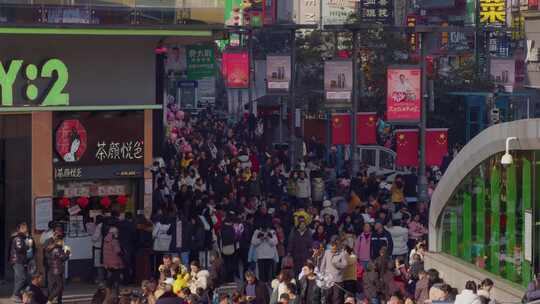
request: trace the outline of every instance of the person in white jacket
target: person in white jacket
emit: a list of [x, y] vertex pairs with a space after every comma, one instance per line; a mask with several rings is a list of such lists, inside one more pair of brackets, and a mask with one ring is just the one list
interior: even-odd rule
[[343, 288], [343, 274], [349, 262], [349, 256], [347, 252], [341, 248], [341, 244], [334, 238], [331, 243], [330, 248], [325, 251], [319, 269], [323, 278], [324, 284], [326, 287], [323, 295], [326, 300], [326, 303], [343, 303], [344, 295], [342, 290]]
[[306, 175], [304, 171], [299, 171], [299, 176], [296, 182], [297, 186], [297, 198], [305, 203], [310, 200], [311, 196], [311, 182], [309, 178]]
[[477, 294], [477, 287], [475, 282], [473, 281], [467, 281], [465, 287], [456, 297], [454, 304], [482, 304], [481, 298]]
[[398, 257], [403, 257], [404, 262], [407, 256], [408, 250], [408, 244], [407, 246], [408, 238], [408, 229], [402, 226], [400, 220], [396, 220], [394, 221], [389, 221], [386, 227], [386, 229], [390, 234], [392, 238], [393, 244], [393, 248], [392, 255], [394, 259]]
[[255, 259], [257, 262], [259, 280], [263, 282], [268, 283], [272, 281], [273, 271], [275, 261], [278, 257], [277, 248], [278, 241], [275, 230], [269, 228], [267, 223], [263, 223], [262, 227], [254, 231], [251, 243], [253, 247]]
[[188, 283], [190, 290], [193, 294], [196, 294], [199, 288], [206, 292], [209, 286], [209, 280], [210, 274], [208, 270], [201, 269], [201, 267], [198, 261], [192, 261], [190, 264], [191, 271], [190, 276], [190, 280]]

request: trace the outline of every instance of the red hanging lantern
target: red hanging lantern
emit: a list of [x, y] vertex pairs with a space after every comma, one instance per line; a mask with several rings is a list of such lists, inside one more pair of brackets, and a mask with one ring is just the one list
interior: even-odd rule
[[127, 200], [128, 200], [126, 196], [125, 195], [122, 195], [118, 196], [116, 200], [119, 205], [124, 206], [127, 204]]
[[84, 209], [88, 206], [89, 202], [89, 201], [88, 197], [84, 196], [77, 198], [77, 204], [83, 209]]
[[58, 202], [58, 206], [61, 208], [68, 208], [70, 205], [70, 199], [66, 197], [61, 198]]
[[110, 207], [111, 203], [110, 197], [106, 196], [102, 198], [101, 197], [100, 202], [101, 206], [106, 209]]

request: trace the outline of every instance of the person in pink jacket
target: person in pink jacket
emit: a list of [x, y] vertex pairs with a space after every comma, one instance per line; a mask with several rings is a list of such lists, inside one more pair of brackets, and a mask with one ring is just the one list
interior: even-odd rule
[[371, 244], [371, 228], [370, 224], [366, 223], [363, 227], [363, 231], [358, 237], [356, 241], [355, 250], [356, 255], [358, 258], [358, 260], [364, 269], [366, 269], [368, 264], [370, 260]]
[[107, 286], [112, 289], [115, 294], [118, 295], [119, 289], [119, 283], [121, 278], [121, 274], [124, 268], [124, 264], [122, 258], [122, 250], [118, 239], [119, 235], [119, 231], [116, 227], [112, 226], [109, 230], [103, 242], [103, 264], [107, 272]]
[[413, 248], [418, 242], [423, 240], [424, 236], [428, 233], [427, 229], [420, 223], [420, 215], [416, 214], [410, 221], [408, 225], [409, 235], [409, 245], [408, 243], [409, 250]]

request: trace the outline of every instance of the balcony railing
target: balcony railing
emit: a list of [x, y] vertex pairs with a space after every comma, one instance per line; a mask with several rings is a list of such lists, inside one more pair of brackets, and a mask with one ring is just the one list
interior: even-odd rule
[[0, 0], [0, 24], [31, 25], [48, 25], [69, 24], [74, 25], [135, 26], [175, 25], [184, 24], [223, 24], [224, 0]]

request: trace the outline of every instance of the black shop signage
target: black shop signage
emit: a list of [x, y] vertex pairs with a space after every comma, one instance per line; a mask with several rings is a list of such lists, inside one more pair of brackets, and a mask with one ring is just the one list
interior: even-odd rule
[[[54, 114], [54, 138], [53, 147], [55, 152], [53, 162], [55, 169], [55, 179], [75, 179], [84, 177], [84, 172], [92, 172], [91, 176], [96, 176], [95, 171], [90, 170], [86, 167], [101, 167], [115, 165], [142, 165], [144, 161], [144, 113], [140, 111], [131, 111], [127, 112], [116, 111], [112, 112], [58, 112]], [[106, 176], [114, 176], [109, 171]], [[130, 175], [124, 171], [123, 175]]]
[[88, 180], [101, 179], [113, 179], [136, 178], [142, 178], [144, 175], [144, 165], [124, 164], [122, 165], [89, 166], [56, 166], [54, 169], [54, 179], [58, 181]]

